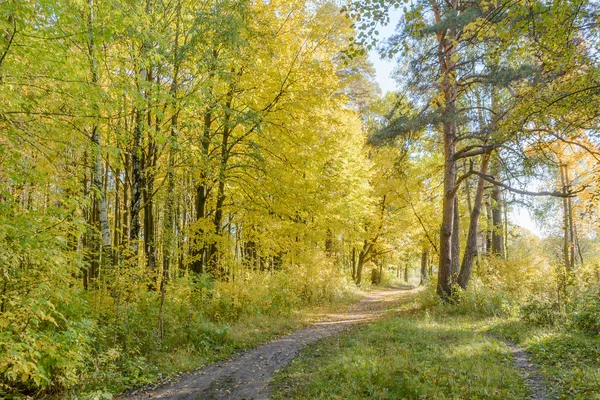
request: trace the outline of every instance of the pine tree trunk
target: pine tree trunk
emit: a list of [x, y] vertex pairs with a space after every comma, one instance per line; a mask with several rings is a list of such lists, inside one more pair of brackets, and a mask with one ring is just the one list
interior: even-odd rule
[[[456, 166], [455, 154], [456, 150], [456, 105], [458, 93], [458, 88], [456, 80], [456, 48], [452, 40], [458, 38], [458, 32], [456, 28], [447, 28], [444, 34], [438, 34], [438, 61], [441, 72], [440, 92], [444, 97], [444, 106], [442, 114], [442, 129], [444, 148], [443, 202], [442, 211], [442, 221], [440, 231], [440, 238], [439, 261], [437, 293], [444, 300], [448, 300], [452, 293], [452, 238], [455, 202]], [[443, 17], [439, 9], [434, 7], [434, 14], [436, 23], [441, 23]], [[449, 8], [456, 9], [458, 1], [453, 1]]]
[[[454, 122], [448, 120], [444, 122], [444, 154], [445, 158], [444, 173], [444, 192], [442, 212], [442, 222], [440, 232], [439, 262], [437, 292], [440, 297], [445, 300], [449, 299], [451, 295], [452, 255], [452, 236], [453, 226], [455, 197], [454, 188], [456, 181], [456, 168], [454, 159], [455, 151], [455, 131]], [[454, 115], [454, 102], [449, 102], [448, 106], [447, 115]]]

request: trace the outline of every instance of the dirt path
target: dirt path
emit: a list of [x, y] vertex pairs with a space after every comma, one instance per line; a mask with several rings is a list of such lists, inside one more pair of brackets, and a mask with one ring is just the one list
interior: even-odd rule
[[521, 374], [530, 393], [527, 399], [530, 400], [552, 400], [554, 398], [548, 394], [547, 388], [545, 380], [531, 361], [525, 350], [521, 347], [509, 341], [497, 338], [495, 338], [502, 341], [510, 350], [512, 354], [514, 364]]
[[184, 375], [180, 380], [168, 383], [151, 390], [124, 395], [122, 399], [175, 399], [179, 400], [204, 399], [221, 399], [248, 400], [269, 399], [269, 384], [273, 375], [291, 361], [306, 345], [319, 339], [335, 335], [350, 326], [374, 320], [382, 316], [391, 305], [414, 295], [418, 289], [397, 288], [395, 289], [382, 289], [370, 293], [360, 302], [354, 305], [345, 314], [330, 314], [320, 322], [279, 339], [270, 342], [257, 348], [240, 354], [231, 359], [207, 366], [195, 372]]

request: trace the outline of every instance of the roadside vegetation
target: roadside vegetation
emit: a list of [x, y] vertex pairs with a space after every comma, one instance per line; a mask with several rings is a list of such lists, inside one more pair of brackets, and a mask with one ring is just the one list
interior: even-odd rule
[[[598, 0], [347, 0], [1, 0], [0, 5], [0, 398], [107, 398], [226, 357], [307, 324], [320, 307], [326, 311], [356, 300], [358, 291], [393, 282], [427, 287], [422, 298], [394, 317], [312, 347], [324, 363], [311, 363], [307, 355], [288, 372], [294, 396], [516, 398], [526, 389], [499, 337], [523, 345], [548, 379], [551, 392], [562, 398], [598, 398], [600, 311], [600, 16]], [[375, 54], [394, 61], [394, 87], [380, 87], [372, 61]]]
[[[417, 297], [406, 303], [392, 307], [385, 320], [346, 331], [342, 335], [313, 344], [275, 378], [274, 397], [278, 399], [316, 399], [320, 398], [367, 399], [460, 398], [521, 399], [531, 394], [515, 362], [505, 340], [524, 349], [533, 365], [532, 369], [541, 375], [548, 397], [559, 399], [597, 399], [600, 391], [600, 339], [597, 320], [599, 300], [595, 280], [576, 286], [567, 284], [568, 296], [559, 292], [564, 283], [554, 276], [539, 274], [517, 281], [514, 275], [533, 268], [519, 263], [491, 259], [485, 261], [481, 276], [476, 273], [471, 290], [457, 292], [454, 303], [441, 302], [432, 285], [428, 285]], [[586, 281], [586, 271], [580, 270], [580, 281]], [[527, 257], [522, 254], [516, 259], [523, 260]]]

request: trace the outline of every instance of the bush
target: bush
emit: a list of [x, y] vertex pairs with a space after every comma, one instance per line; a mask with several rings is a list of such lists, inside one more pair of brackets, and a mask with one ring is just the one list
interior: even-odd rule
[[557, 302], [546, 298], [539, 298], [531, 300], [521, 307], [520, 311], [521, 313], [521, 318], [527, 323], [539, 326], [549, 326], [555, 324], [555, 323], [559, 317], [559, 306]]
[[505, 290], [489, 288], [483, 285], [480, 281], [474, 280], [468, 290], [457, 290], [455, 296], [456, 300], [455, 313], [465, 315], [496, 316], [511, 316], [516, 314], [518, 310], [518, 299], [511, 293]]
[[437, 294], [434, 285], [428, 285], [426, 289], [419, 294], [419, 301], [423, 308], [436, 310], [452, 315], [487, 316], [512, 316], [516, 314], [518, 310], [518, 301], [511, 293], [498, 289], [493, 289], [485, 287], [478, 279], [474, 279], [467, 290], [462, 290], [456, 286], [451, 301], [447, 302], [441, 301]]
[[600, 334], [600, 288], [596, 285], [590, 285], [575, 293], [572, 297], [567, 307], [567, 314], [571, 323], [579, 329], [585, 332], [595, 334]]

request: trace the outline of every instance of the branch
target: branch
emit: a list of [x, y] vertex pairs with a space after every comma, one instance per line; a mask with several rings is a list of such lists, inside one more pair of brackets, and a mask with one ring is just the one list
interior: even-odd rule
[[493, 144], [491, 145], [486, 145], [480, 146], [476, 145], [468, 146], [456, 152], [453, 158], [454, 161], [464, 158], [471, 157], [488, 153], [501, 146], [498, 144]]
[[472, 171], [472, 173], [493, 184], [504, 188], [514, 193], [530, 196], [549, 196], [563, 198], [575, 197], [577, 193], [581, 192], [587, 188], [587, 186], [584, 186], [579, 189], [575, 191], [561, 192], [555, 192], [543, 191], [535, 192], [517, 189], [509, 186], [503, 183], [496, 180], [491, 176], [482, 173], [477, 171]]
[[460, 186], [461, 183], [468, 178], [476, 173], [476, 171], [475, 171], [471, 168], [469, 171], [457, 179], [451, 193], [452, 193], [452, 196], [454, 196], [458, 190]]

